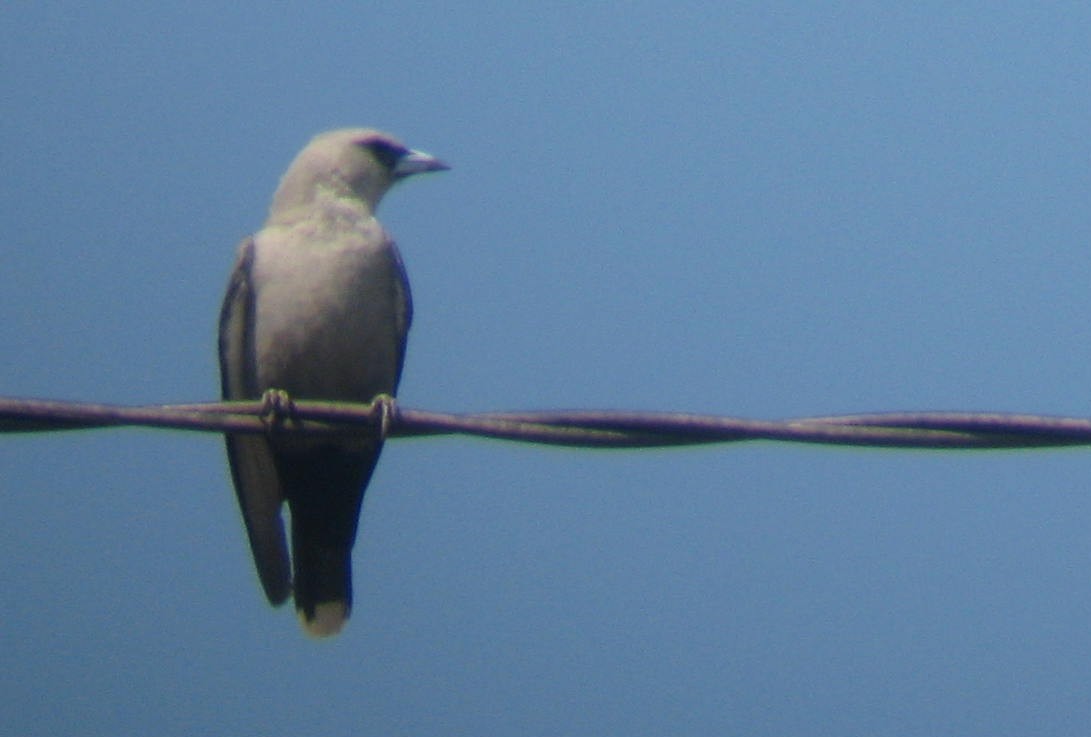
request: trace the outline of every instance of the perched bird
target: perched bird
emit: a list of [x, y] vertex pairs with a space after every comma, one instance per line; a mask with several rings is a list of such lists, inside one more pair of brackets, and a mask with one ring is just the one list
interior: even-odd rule
[[[318, 135], [297, 155], [282, 178], [263, 229], [242, 242], [220, 315], [219, 346], [223, 398], [233, 400], [286, 395], [295, 399], [369, 402], [378, 394], [394, 395], [401, 373], [411, 314], [410, 288], [395, 244], [373, 215], [382, 197], [393, 184], [414, 174], [448, 169], [443, 162], [423, 152], [411, 150], [389, 135], [370, 129], [341, 129]], [[262, 435], [226, 435], [226, 446], [233, 479], [260, 581], [271, 604], [281, 605], [291, 593], [305, 631], [321, 637], [338, 633], [349, 615], [351, 604], [351, 556], [363, 494], [381, 451], [382, 437], [319, 439], [273, 431]], [[280, 512], [286, 500], [291, 516], [291, 567]]]

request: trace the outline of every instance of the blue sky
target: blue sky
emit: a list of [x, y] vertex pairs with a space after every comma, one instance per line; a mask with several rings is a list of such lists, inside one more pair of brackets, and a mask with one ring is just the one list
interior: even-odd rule
[[[682, 410], [765, 418], [886, 410], [997, 410], [1088, 416], [1091, 168], [1091, 8], [1065, 3], [768, 4], [674, 5], [357, 4], [97, 4], [17, 2], [0, 18], [0, 216], [7, 232], [0, 245], [0, 394], [141, 404], [217, 398], [214, 322], [238, 241], [261, 224], [280, 173], [313, 133], [346, 125], [375, 125], [449, 161], [453, 171], [406, 183], [386, 198], [379, 216], [399, 240], [417, 311], [400, 395], [404, 406], [449, 411], [569, 408]], [[1084, 450], [971, 453], [836, 449], [766, 444], [646, 451], [575, 451], [452, 437], [391, 441], [369, 489], [354, 557], [356, 605], [347, 631], [329, 643], [304, 638], [290, 609], [269, 609], [254, 576], [219, 437], [181, 432], [118, 430], [1, 438], [0, 711], [13, 734], [83, 734], [958, 735], [1074, 734], [1091, 722], [1090, 458]]]

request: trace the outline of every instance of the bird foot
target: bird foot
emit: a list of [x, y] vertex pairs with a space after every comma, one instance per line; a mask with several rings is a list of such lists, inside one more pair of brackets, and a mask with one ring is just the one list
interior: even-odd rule
[[260, 417], [268, 430], [273, 430], [284, 425], [286, 421], [294, 419], [296, 412], [294, 402], [286, 390], [271, 388], [264, 392], [261, 399], [262, 404]]
[[391, 395], [384, 393], [375, 396], [371, 401], [371, 412], [379, 412], [379, 432], [380, 440], [386, 440], [396, 409], [396, 399]]

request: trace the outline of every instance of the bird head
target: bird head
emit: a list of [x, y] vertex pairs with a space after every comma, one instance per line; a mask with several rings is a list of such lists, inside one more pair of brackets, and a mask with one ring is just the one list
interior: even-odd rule
[[284, 175], [274, 197], [272, 212], [283, 212], [313, 203], [324, 196], [357, 198], [373, 213], [384, 195], [394, 183], [415, 174], [450, 169], [445, 163], [426, 153], [410, 149], [393, 136], [373, 129], [351, 128], [331, 131], [317, 135], [296, 157]]

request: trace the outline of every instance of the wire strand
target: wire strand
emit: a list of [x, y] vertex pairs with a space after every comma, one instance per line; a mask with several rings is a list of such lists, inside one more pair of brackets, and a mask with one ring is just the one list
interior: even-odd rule
[[[416, 437], [458, 434], [533, 443], [586, 448], [648, 448], [764, 440], [832, 445], [929, 449], [1009, 449], [1091, 445], [1091, 419], [1022, 414], [934, 412], [898, 412], [768, 420], [681, 413], [584, 410], [458, 414], [409, 409], [391, 403], [386, 418], [387, 437]], [[335, 402], [294, 401], [288, 413], [273, 412], [263, 401], [131, 406], [0, 397], [0, 432], [38, 432], [115, 427], [144, 427], [211, 432], [252, 433], [276, 432], [339, 436], [376, 433], [383, 422], [382, 402], [363, 404]]]

